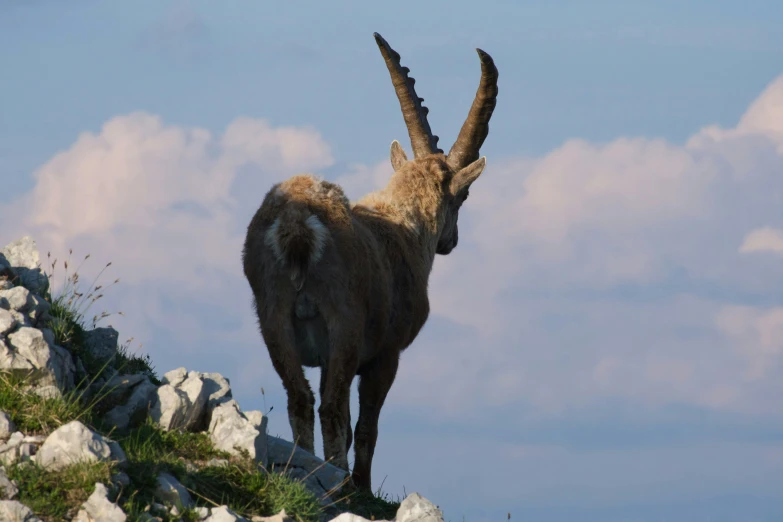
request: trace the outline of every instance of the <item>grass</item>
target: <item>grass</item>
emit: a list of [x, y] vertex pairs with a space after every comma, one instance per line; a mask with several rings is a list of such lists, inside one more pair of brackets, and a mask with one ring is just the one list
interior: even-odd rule
[[[80, 282], [79, 268], [91, 255], [87, 254], [74, 272], [69, 273], [69, 261], [73, 251], [69, 249], [69, 258], [63, 262], [65, 273], [63, 288], [55, 298], [49, 290], [45, 298], [51, 305], [49, 327], [53, 330], [56, 343], [68, 349], [82, 360], [88, 375], [95, 379], [103, 375], [107, 369], [112, 368], [125, 373], [143, 373], [149, 376], [153, 383], [159, 386], [160, 382], [154, 371], [149, 354], [141, 355], [130, 353], [129, 349], [132, 337], [118, 347], [117, 354], [109, 361], [103, 361], [96, 358], [85, 349], [86, 315], [91, 306], [104, 297], [104, 290], [120, 282], [120, 278], [116, 279], [107, 287], [96, 283], [105, 270], [111, 266], [111, 262], [107, 263], [99, 272], [86, 291], [81, 292], [77, 289]], [[91, 320], [91, 329], [97, 327], [99, 323], [114, 314], [105, 311], [93, 316]], [[50, 261], [51, 272], [47, 274], [50, 283], [57, 269], [57, 259], [52, 260], [49, 252], [47, 256]], [[121, 317], [124, 312], [117, 312]]]
[[67, 516], [75, 516], [80, 506], [93, 493], [95, 482], [101, 482], [109, 488], [112, 469], [112, 465], [106, 462], [74, 464], [59, 471], [48, 471], [30, 462], [11, 466], [8, 471], [8, 477], [16, 481], [20, 490], [17, 500], [28, 506], [35, 514], [46, 521], [61, 521]]
[[[317, 498], [302, 484], [283, 475], [263, 473], [251, 459], [233, 457], [214, 448], [207, 434], [176, 431], [164, 431], [147, 418], [146, 422], [118, 441], [127, 455], [127, 464], [123, 470], [131, 479], [131, 486], [116, 493], [114, 498], [129, 516], [129, 520], [134, 520], [152, 503], [159, 473], [168, 471], [188, 488], [197, 505], [208, 507], [226, 504], [235, 511], [248, 517], [254, 515], [271, 516], [283, 509], [300, 522], [317, 521], [321, 508]], [[93, 491], [94, 484], [99, 481], [110, 487], [112, 474], [118, 471], [115, 464], [106, 463], [74, 465], [57, 472], [49, 472], [31, 463], [11, 465], [8, 476], [17, 480], [20, 490], [19, 499], [44, 520], [62, 520], [66, 515], [72, 516]], [[93, 423], [90, 406], [80, 402], [78, 395], [46, 399], [21, 391], [25, 381], [10, 375], [1, 375], [0, 380], [0, 410], [7, 412], [19, 430], [29, 434], [47, 434], [67, 422], [78, 419], [101, 433], [100, 424]], [[208, 465], [209, 459], [225, 459], [229, 463], [220, 466]]]
[[[214, 449], [208, 436], [204, 433], [194, 433], [174, 431], [164, 431], [148, 421], [119, 442], [126, 452], [128, 459], [127, 473], [136, 489], [123, 493], [121, 500], [131, 512], [135, 506], [146, 505], [153, 501], [152, 494], [155, 488], [157, 475], [162, 472], [170, 473], [186, 486], [197, 505], [208, 507], [220, 505], [227, 505], [236, 512], [245, 516], [260, 515], [269, 516], [283, 509], [296, 519], [305, 522], [317, 520], [321, 508], [314, 496], [302, 484], [280, 475], [269, 475], [260, 470], [251, 459], [232, 457], [224, 452]], [[224, 459], [229, 462], [224, 465], [208, 465], [209, 459]]]
[[312, 493], [301, 483], [279, 474], [268, 474], [260, 470], [250, 461], [231, 462], [225, 466], [214, 466], [204, 467], [185, 479], [184, 484], [192, 488], [204, 499], [209, 499], [208, 503], [225, 504], [235, 511], [248, 517], [254, 514], [275, 514], [285, 509], [286, 513], [298, 520], [307, 521], [317, 521], [321, 511], [320, 504]]
[[[298, 522], [315, 522], [324, 511], [319, 500], [299, 481], [282, 474], [264, 472], [247, 456], [233, 457], [214, 448], [207, 434], [162, 430], [148, 418], [121, 437], [102, 426], [100, 419], [110, 405], [106, 384], [96, 393], [86, 394], [88, 387], [115, 370], [124, 373], [145, 373], [156, 384], [160, 384], [148, 355], [141, 356], [130, 353], [128, 340], [110, 360], [97, 360], [85, 349], [86, 315], [89, 308], [103, 297], [103, 287], [96, 284], [98, 278], [112, 263], [105, 265], [86, 292], [79, 291], [79, 267], [72, 273], [68, 273], [71, 251], [68, 259], [62, 263], [65, 270], [65, 285], [55, 298], [48, 292], [44, 297], [51, 305], [47, 327], [53, 329], [56, 343], [80, 358], [87, 374], [75, 389], [57, 398], [45, 398], [23, 392], [26, 376], [0, 372], [0, 410], [7, 412], [18, 429], [27, 434], [47, 435], [68, 421], [79, 420], [94, 430], [117, 440], [126, 452], [127, 463], [122, 470], [131, 479], [130, 487], [112, 486], [111, 476], [119, 471], [114, 463], [77, 464], [56, 472], [47, 471], [29, 462], [8, 467], [9, 476], [17, 481], [20, 490], [19, 499], [46, 522], [72, 517], [93, 491], [95, 482], [103, 482], [110, 491], [110, 498], [121, 506], [131, 522], [139, 519], [152, 503], [159, 473], [167, 472], [175, 476], [188, 490], [197, 505], [207, 507], [226, 505], [239, 514], [249, 518], [254, 515], [269, 516], [284, 510]], [[394, 517], [399, 504], [379, 493], [373, 494], [351, 493], [334, 504], [333, 508], [358, 514], [371, 519], [388, 519]], [[199, 519], [192, 509], [178, 515], [184, 522]], [[92, 317], [91, 328], [112, 314], [104, 312]], [[50, 261], [50, 281], [57, 267], [57, 259]], [[224, 465], [210, 465], [210, 459], [225, 459]], [[165, 514], [157, 514], [164, 520], [172, 518]]]
[[395, 517], [400, 505], [400, 499], [392, 500], [390, 496], [382, 492], [380, 488], [374, 493], [370, 492], [356, 492], [350, 495], [345, 499], [340, 501], [335, 504], [340, 511], [347, 511], [364, 517], [371, 520], [390, 520]]
[[26, 382], [23, 376], [10, 373], [0, 373], [0, 410], [8, 413], [19, 430], [29, 435], [45, 435], [62, 425], [73, 420], [80, 420], [86, 424], [91, 422], [91, 410], [80, 399], [80, 394], [76, 392], [71, 392], [60, 398], [45, 398], [24, 391]]

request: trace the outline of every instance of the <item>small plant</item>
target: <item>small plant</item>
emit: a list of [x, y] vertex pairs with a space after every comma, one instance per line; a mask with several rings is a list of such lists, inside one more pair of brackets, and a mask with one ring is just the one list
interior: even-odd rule
[[[51, 252], [47, 253], [50, 270], [47, 274], [50, 284], [46, 299], [51, 305], [49, 327], [53, 330], [56, 343], [67, 348], [82, 361], [92, 381], [98, 378], [108, 367], [107, 362], [95, 358], [85, 347], [86, 315], [89, 309], [98, 301], [104, 297], [103, 291], [120, 282], [119, 277], [106, 287], [96, 282], [113, 263], [109, 262], [99, 271], [86, 290], [79, 290], [81, 266], [91, 257], [88, 253], [73, 272], [69, 272], [69, 264], [73, 251], [69, 248], [69, 256], [62, 264], [65, 270], [63, 287], [55, 297], [51, 294], [52, 280], [57, 270], [58, 259], [51, 260]], [[125, 343], [118, 346], [117, 353], [110, 362], [112, 368], [125, 373], [146, 373], [156, 385], [160, 383], [155, 375], [149, 354], [139, 355], [130, 352], [130, 344], [134, 338], [129, 338]], [[101, 322], [114, 314], [104, 311], [91, 317], [91, 329], [96, 328]], [[125, 316], [120, 310], [116, 315]]]
[[8, 413], [19, 430], [27, 434], [47, 434], [60, 426], [73, 420], [79, 420], [86, 424], [90, 423], [92, 419], [91, 405], [85, 405], [79, 392], [73, 391], [60, 397], [43, 397], [26, 391], [28, 384], [26, 377], [3, 371], [0, 375], [0, 410]]
[[[54, 307], [64, 312], [65, 318], [69, 319], [69, 325], [59, 325], [58, 331], [55, 331], [55, 336], [59, 333], [58, 344], [70, 342], [74, 333], [68, 326], [83, 325], [86, 311], [96, 302], [103, 297], [103, 285], [96, 285], [97, 280], [113, 262], [108, 262], [101, 270], [89, 286], [86, 294], [77, 289], [80, 279], [79, 269], [91, 255], [87, 254], [73, 273], [69, 273], [69, 263], [73, 250], [69, 248], [69, 258], [63, 262], [65, 275], [63, 288], [57, 297], [52, 300], [51, 289], [51, 282], [57, 267], [57, 258], [51, 261], [51, 253], [47, 252], [47, 258], [50, 262], [51, 272], [46, 274], [50, 283], [47, 298]], [[99, 322], [113, 314], [107, 312], [103, 312], [92, 317], [92, 327], [95, 328]], [[109, 287], [120, 282], [118, 277]], [[121, 311], [117, 315], [124, 315]]]
[[82, 463], [69, 466], [59, 471], [48, 471], [31, 462], [14, 464], [8, 471], [9, 478], [16, 481], [19, 487], [18, 500], [30, 508], [35, 513], [46, 520], [63, 520], [75, 516], [79, 508], [93, 492], [95, 483], [100, 482], [109, 487], [114, 465], [108, 462]]
[[347, 511], [371, 520], [391, 520], [395, 518], [401, 501], [398, 497], [395, 501], [386, 493], [382, 491], [383, 482], [375, 493], [364, 490], [359, 490], [352, 492], [335, 502], [335, 506], [341, 511]]

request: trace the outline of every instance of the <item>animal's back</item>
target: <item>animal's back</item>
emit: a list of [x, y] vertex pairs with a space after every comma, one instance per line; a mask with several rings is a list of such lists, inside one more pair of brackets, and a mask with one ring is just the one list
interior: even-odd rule
[[244, 271], [254, 293], [261, 329], [281, 327], [292, 331], [302, 364], [309, 366], [324, 366], [329, 355], [328, 319], [339, 317], [349, 319], [352, 310], [351, 303], [362, 278], [352, 277], [358, 271], [367, 270], [368, 257], [366, 250], [373, 249], [357, 238], [357, 232], [348, 200], [339, 186], [310, 175], [297, 175], [271, 188], [249, 226], [243, 255]]

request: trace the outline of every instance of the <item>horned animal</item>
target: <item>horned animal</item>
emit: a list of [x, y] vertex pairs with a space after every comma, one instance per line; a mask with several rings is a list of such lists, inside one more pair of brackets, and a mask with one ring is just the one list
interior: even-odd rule
[[[386, 187], [351, 204], [340, 186], [308, 174], [299, 174], [272, 186], [249, 224], [242, 254], [244, 272], [252, 291], [262, 337], [286, 391], [289, 420], [296, 444], [314, 455], [314, 396], [302, 367], [321, 367], [319, 415], [322, 429], [324, 458], [348, 472], [348, 452], [353, 439], [355, 458], [351, 479], [357, 490], [371, 489], [371, 467], [378, 434], [379, 414], [397, 373], [400, 355], [415, 339], [429, 316], [428, 280], [436, 254], [447, 255], [458, 245], [458, 212], [468, 196], [469, 188], [485, 168], [486, 158], [479, 155], [496, 102], [498, 72], [491, 56], [477, 48], [481, 64], [481, 81], [468, 115], [448, 155], [440, 149], [427, 121], [428, 110], [417, 95], [407, 67], [400, 66], [400, 57], [378, 33], [373, 33], [397, 94], [412, 146], [414, 159], [410, 160], [397, 140], [392, 141], [390, 157], [394, 172]], [[354, 431], [351, 427], [349, 401], [353, 377], [359, 376], [359, 415]]]

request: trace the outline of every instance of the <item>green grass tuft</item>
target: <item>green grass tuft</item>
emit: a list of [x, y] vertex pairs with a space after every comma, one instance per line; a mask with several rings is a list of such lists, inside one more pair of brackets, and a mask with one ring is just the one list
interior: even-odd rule
[[60, 521], [75, 515], [81, 506], [93, 492], [95, 483], [100, 482], [110, 488], [110, 479], [112, 472], [112, 464], [105, 462], [76, 464], [59, 471], [47, 471], [31, 462], [13, 464], [8, 470], [8, 476], [17, 482], [20, 491], [17, 499], [46, 521]]
[[8, 372], [1, 372], [0, 377], [0, 409], [8, 414], [16, 425], [17, 429], [29, 435], [38, 434], [47, 434], [64, 424], [74, 420], [79, 420], [86, 424], [90, 424], [92, 420], [91, 409], [80, 400], [80, 393], [74, 391], [57, 398], [44, 398], [25, 391], [26, 384], [25, 377]]
[[205, 467], [185, 478], [182, 482], [196, 493], [197, 498], [211, 500], [202, 505], [219, 504], [226, 504], [234, 511], [247, 517], [254, 515], [271, 516], [285, 509], [287, 514], [302, 522], [317, 521], [322, 508], [315, 496], [301, 483], [283, 475], [265, 473], [250, 461], [232, 461], [229, 465]]
[[335, 503], [335, 507], [340, 511], [348, 511], [371, 520], [390, 520], [396, 517], [397, 511], [400, 506], [400, 499], [394, 500], [387, 494], [382, 492], [380, 489], [374, 493], [358, 491], [350, 493], [344, 498], [340, 499]]
[[[304, 522], [317, 520], [320, 512], [320, 505], [315, 497], [301, 484], [281, 475], [267, 475], [249, 459], [232, 458], [227, 453], [214, 449], [208, 436], [204, 433], [194, 433], [162, 430], [149, 421], [120, 441], [129, 460], [126, 471], [137, 489], [122, 495], [130, 511], [136, 503], [147, 505], [151, 502], [157, 475], [162, 472], [171, 473], [187, 487], [197, 504], [203, 506], [227, 505], [239, 514], [270, 516], [285, 508], [287, 513]], [[209, 459], [230, 459], [229, 465], [207, 466]]]
[[[56, 344], [66, 348], [81, 359], [91, 382], [105, 373], [107, 369], [114, 369], [122, 373], [143, 373], [148, 375], [153, 383], [159, 386], [160, 382], [155, 374], [149, 354], [140, 355], [130, 352], [129, 348], [132, 337], [118, 347], [117, 354], [109, 361], [100, 360], [92, 356], [85, 348], [86, 315], [89, 309], [104, 296], [104, 291], [121, 280], [116, 279], [106, 287], [96, 283], [103, 273], [112, 263], [107, 263], [84, 291], [79, 290], [80, 277], [79, 270], [84, 262], [90, 257], [89, 253], [73, 273], [69, 272], [69, 262], [72, 251], [69, 251], [69, 259], [63, 262], [65, 277], [63, 287], [56, 297], [49, 291], [44, 298], [52, 305], [49, 314], [51, 318], [47, 326], [53, 330]], [[99, 323], [114, 314], [105, 311], [93, 316], [91, 320], [91, 329], [97, 327]], [[50, 281], [56, 272], [57, 259], [50, 261], [51, 272], [46, 275]], [[116, 315], [124, 315], [121, 311]], [[50, 260], [50, 254], [46, 254]]]

